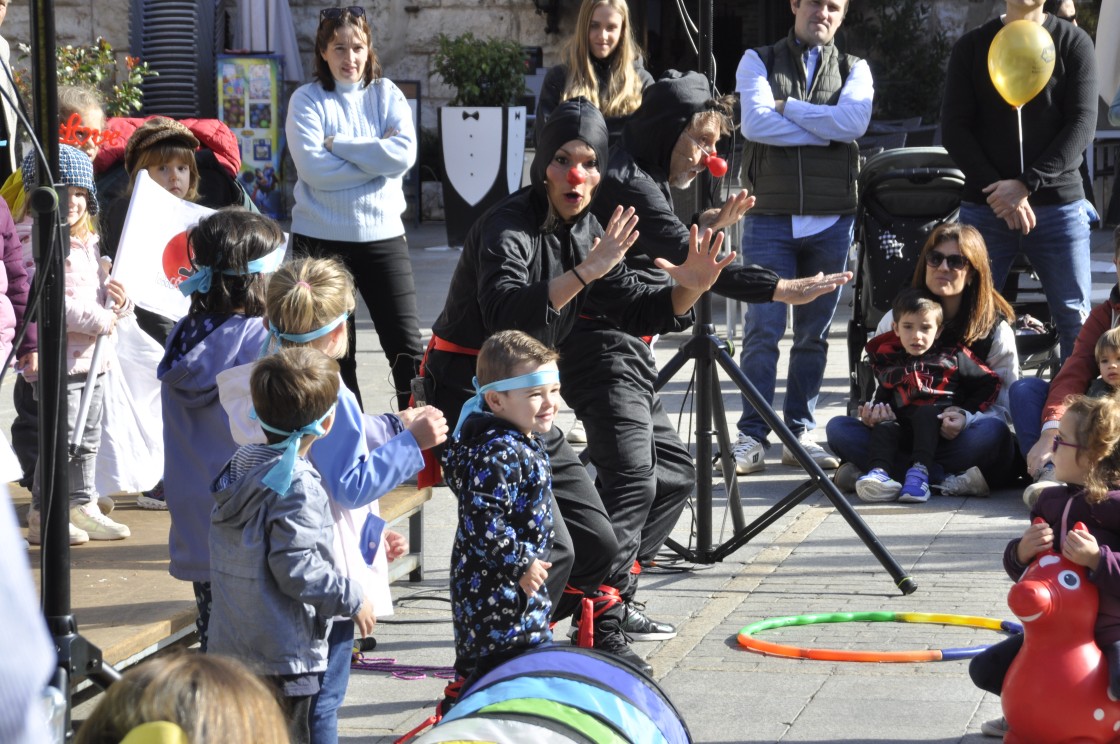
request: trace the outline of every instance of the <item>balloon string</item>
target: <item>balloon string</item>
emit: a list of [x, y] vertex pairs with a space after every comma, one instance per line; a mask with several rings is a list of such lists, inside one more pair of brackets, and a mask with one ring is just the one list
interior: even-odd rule
[[1021, 113], [1022, 106], [1016, 106], [1018, 129], [1018, 137], [1020, 161], [1020, 173], [1023, 174], [1025, 169], [1023, 146], [1023, 133]]

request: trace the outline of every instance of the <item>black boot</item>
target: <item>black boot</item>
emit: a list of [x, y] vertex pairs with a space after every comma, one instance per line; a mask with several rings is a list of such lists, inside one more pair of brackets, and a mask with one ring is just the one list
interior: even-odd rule
[[[600, 651], [616, 656], [648, 675], [652, 675], [654, 669], [631, 648], [629, 639], [621, 627], [626, 615], [625, 605], [615, 588], [601, 585], [599, 595], [587, 598], [582, 602], [581, 622], [590, 621], [594, 623], [593, 632], [593, 647]], [[588, 618], [588, 605], [590, 605], [592, 617]]]
[[625, 607], [625, 613], [621, 627], [631, 641], [654, 641], [667, 640], [675, 637], [677, 633], [676, 627], [671, 624], [654, 620], [645, 614], [645, 604], [635, 599], [638, 583], [638, 578], [642, 570], [639, 562], [635, 560], [626, 582], [626, 586], [620, 588], [620, 594]]
[[671, 624], [654, 620], [644, 613], [645, 604], [632, 599], [624, 600], [624, 616], [621, 627], [628, 637], [634, 641], [653, 641], [666, 640], [676, 637], [677, 629]]

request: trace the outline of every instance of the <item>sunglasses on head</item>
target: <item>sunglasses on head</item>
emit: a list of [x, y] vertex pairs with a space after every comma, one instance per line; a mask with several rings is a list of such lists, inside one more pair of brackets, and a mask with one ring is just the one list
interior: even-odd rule
[[960, 270], [970, 266], [967, 258], [960, 254], [946, 255], [932, 249], [926, 254], [925, 259], [927, 266], [934, 268], [939, 268], [943, 261], [950, 270]]
[[1054, 437], [1052, 444], [1052, 453], [1056, 453], [1060, 446], [1064, 446], [1074, 448], [1079, 450], [1083, 448], [1082, 446], [1074, 443], [1065, 441], [1059, 434]]
[[345, 14], [355, 18], [365, 17], [364, 7], [358, 6], [347, 6], [345, 7], [335, 7], [325, 8], [320, 11], [320, 22], [325, 20], [334, 21], [340, 20]]

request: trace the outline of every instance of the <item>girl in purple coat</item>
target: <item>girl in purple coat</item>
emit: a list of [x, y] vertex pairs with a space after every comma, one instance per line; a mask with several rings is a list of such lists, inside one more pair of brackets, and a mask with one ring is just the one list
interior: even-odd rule
[[[1089, 579], [1098, 587], [1100, 602], [1094, 635], [1108, 662], [1111, 696], [1120, 698], [1120, 399], [1113, 395], [1097, 399], [1078, 396], [1071, 398], [1053, 443], [1053, 459], [1056, 477], [1068, 485], [1056, 485], [1043, 491], [1031, 512], [1031, 523], [1022, 536], [1009, 542], [1004, 553], [1004, 567], [1011, 578], [1017, 581], [1038, 554], [1053, 549], [1069, 560], [1088, 569]], [[975, 685], [999, 695], [1005, 675], [1024, 641], [1021, 633], [991, 647], [973, 659], [969, 671]], [[992, 734], [1005, 732], [1007, 723], [999, 719], [985, 723], [981, 731]], [[1086, 529], [1073, 528], [1080, 521]]]
[[213, 501], [209, 485], [238, 448], [230, 432], [229, 419], [219, 400], [217, 376], [221, 371], [254, 361], [268, 336], [262, 320], [268, 276], [278, 268], [286, 251], [283, 231], [274, 220], [238, 207], [227, 207], [201, 220], [187, 235], [193, 274], [179, 286], [182, 293], [192, 295], [189, 313], [174, 326], [156, 374], [160, 380], [163, 417], [165, 495], [171, 518], [169, 545], [171, 576], [192, 583], [199, 611], [198, 628], [201, 649], [205, 652], [211, 600], [209, 538]]

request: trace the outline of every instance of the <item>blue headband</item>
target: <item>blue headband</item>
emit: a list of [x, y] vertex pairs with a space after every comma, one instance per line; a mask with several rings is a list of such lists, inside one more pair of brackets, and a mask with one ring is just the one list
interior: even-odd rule
[[285, 340], [294, 343], [307, 343], [324, 336], [331, 332], [348, 319], [353, 310], [348, 310], [322, 327], [300, 334], [281, 332], [270, 320], [268, 326], [268, 336], [261, 349], [259, 356], [266, 356], [274, 341], [279, 348]]
[[331, 406], [323, 415], [313, 422], [293, 431], [280, 430], [267, 424], [258, 417], [254, 409], [249, 416], [258, 421], [262, 429], [272, 433], [286, 436], [285, 440], [267, 446], [284, 451], [280, 459], [269, 471], [262, 480], [265, 485], [274, 490], [282, 496], [287, 495], [290, 488], [299, 447], [303, 437], [309, 435], [322, 436], [326, 433], [322, 426], [322, 422], [335, 412], [337, 403]]
[[544, 369], [516, 377], [499, 380], [479, 387], [477, 376], [473, 380], [473, 384], [476, 391], [475, 395], [464, 403], [457, 423], [452, 436], [457, 435], [466, 419], [473, 413], [482, 411], [483, 396], [489, 391], [502, 392], [559, 382], [559, 372], [554, 369]]
[[[237, 276], [243, 276], [264, 273], [274, 273], [282, 263], [288, 245], [284, 243], [268, 254], [248, 262], [244, 272], [233, 269], [223, 269], [220, 273], [224, 275]], [[205, 266], [197, 266], [196, 271], [179, 285], [180, 292], [186, 297], [195, 292], [205, 294], [209, 292], [214, 271], [213, 267]]]

